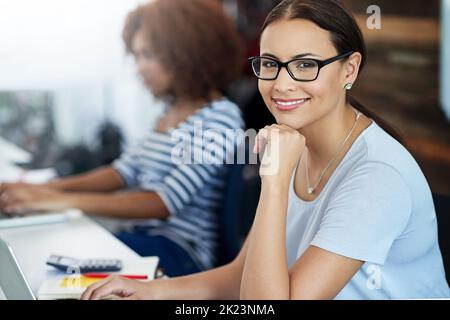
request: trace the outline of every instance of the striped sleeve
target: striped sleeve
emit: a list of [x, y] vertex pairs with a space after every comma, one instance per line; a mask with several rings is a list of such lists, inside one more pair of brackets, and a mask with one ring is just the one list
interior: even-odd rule
[[226, 168], [225, 166], [197, 164], [181, 164], [174, 169], [159, 183], [153, 183], [147, 186], [143, 185], [142, 188], [146, 190], [156, 192], [161, 198], [166, 205], [169, 211], [172, 215], [176, 215], [183, 211], [184, 208], [191, 203], [192, 199], [205, 187], [208, 181], [223, 173]]
[[112, 163], [112, 167], [116, 170], [124, 181], [127, 187], [130, 188], [137, 187], [138, 183], [139, 166], [136, 161], [138, 158], [138, 154], [140, 147], [140, 144], [131, 148]]
[[[180, 214], [184, 208], [190, 204], [195, 196], [206, 191], [211, 188], [212, 181], [222, 180], [226, 177], [227, 169], [226, 163], [230, 152], [235, 152], [236, 143], [226, 135], [225, 130], [228, 129], [234, 130], [241, 127], [241, 122], [237, 121], [230, 117], [223, 117], [228, 121], [227, 125], [221, 126], [219, 122], [211, 120], [208, 116], [208, 121], [204, 121], [204, 129], [203, 136], [192, 139], [189, 150], [190, 153], [189, 160], [196, 159], [190, 163], [184, 161], [173, 168], [160, 182], [156, 183], [142, 184], [141, 188], [154, 191], [159, 195], [166, 205], [172, 215]], [[219, 194], [217, 198], [222, 198]]]
[[[190, 156], [182, 159], [178, 159], [179, 163], [160, 180], [156, 182], [150, 181], [141, 185], [142, 189], [156, 192], [164, 202], [172, 215], [176, 215], [183, 211], [184, 208], [190, 204], [195, 196], [209, 188], [212, 180], [222, 178], [226, 171], [225, 160], [226, 162], [226, 154], [223, 150], [224, 140], [208, 134], [204, 134], [202, 138], [193, 139], [187, 149]], [[172, 158], [167, 160], [174, 161]]]

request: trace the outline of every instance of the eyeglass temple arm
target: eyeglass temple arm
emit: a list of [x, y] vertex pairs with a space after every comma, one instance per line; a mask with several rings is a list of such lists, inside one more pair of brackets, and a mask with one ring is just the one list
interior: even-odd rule
[[337, 56], [320, 62], [321, 67], [322, 67], [329, 64], [333, 62], [347, 57], [353, 54], [354, 53], [353, 51], [349, 51], [349, 52]]

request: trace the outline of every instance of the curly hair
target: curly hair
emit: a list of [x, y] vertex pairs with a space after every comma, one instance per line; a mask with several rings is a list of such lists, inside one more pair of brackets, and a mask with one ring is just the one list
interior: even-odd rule
[[218, 0], [156, 0], [138, 7], [128, 15], [122, 35], [124, 40], [127, 52], [133, 54], [132, 43], [134, 35], [141, 29], [149, 41], [156, 59], [168, 70], [175, 75], [172, 91], [176, 97], [195, 99], [204, 98], [211, 92], [215, 90], [224, 93], [239, 74], [243, 65], [242, 44], [239, 36], [231, 20], [224, 12]]

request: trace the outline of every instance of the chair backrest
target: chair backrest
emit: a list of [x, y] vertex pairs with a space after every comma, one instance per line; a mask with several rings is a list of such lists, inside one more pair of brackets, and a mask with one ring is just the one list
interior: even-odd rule
[[438, 225], [438, 238], [439, 244], [443, 258], [444, 266], [446, 273], [447, 282], [450, 283], [450, 196], [434, 194], [433, 195]]
[[226, 190], [220, 218], [220, 235], [218, 261], [216, 265], [219, 266], [231, 261], [237, 256], [251, 226], [256, 209], [259, 197], [260, 183], [257, 166], [253, 165], [235, 164], [229, 165], [227, 190]]
[[232, 260], [236, 256], [239, 251], [241, 246], [239, 232], [239, 220], [240, 204], [242, 199], [243, 185], [242, 173], [244, 165], [238, 164], [228, 165], [229, 169], [227, 182], [227, 186], [221, 212], [220, 218], [219, 251], [217, 265], [222, 265]]

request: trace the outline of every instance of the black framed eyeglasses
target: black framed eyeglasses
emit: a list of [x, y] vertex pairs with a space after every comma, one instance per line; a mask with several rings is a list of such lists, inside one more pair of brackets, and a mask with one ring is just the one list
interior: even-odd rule
[[272, 57], [260, 56], [252, 57], [248, 59], [251, 64], [254, 73], [256, 77], [262, 80], [275, 80], [278, 76], [282, 67], [284, 67], [292, 78], [297, 81], [301, 81], [305, 82], [317, 80], [321, 68], [331, 63], [346, 58], [355, 52], [351, 51], [325, 60], [320, 60], [308, 58], [298, 58], [285, 62], [281, 62]]

